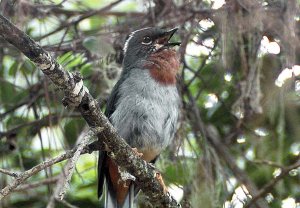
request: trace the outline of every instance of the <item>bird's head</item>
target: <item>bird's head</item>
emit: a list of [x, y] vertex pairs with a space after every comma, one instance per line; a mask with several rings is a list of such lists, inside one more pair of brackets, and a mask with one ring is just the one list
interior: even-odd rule
[[175, 28], [170, 30], [155, 28], [148, 27], [150, 28], [145, 28], [137, 30], [131, 33], [125, 43], [124, 48], [124, 63], [125, 68], [130, 67], [138, 66], [142, 64], [148, 57], [165, 49], [169, 49], [172, 47], [181, 44], [178, 42], [169, 42], [171, 38], [177, 30], [179, 28]]

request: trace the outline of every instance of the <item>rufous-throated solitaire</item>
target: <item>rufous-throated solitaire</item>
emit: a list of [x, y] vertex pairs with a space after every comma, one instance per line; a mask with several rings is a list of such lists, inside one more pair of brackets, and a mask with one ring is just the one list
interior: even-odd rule
[[[142, 155], [141, 158], [148, 162], [154, 162], [162, 151], [168, 146], [174, 137], [179, 116], [180, 99], [176, 85], [176, 76], [180, 66], [178, 56], [172, 47], [181, 44], [177, 42], [169, 42], [177, 28], [169, 30], [154, 28], [142, 28], [131, 33], [124, 46], [124, 50], [123, 69], [120, 78], [114, 87], [109, 98], [105, 114], [116, 129], [118, 133], [131, 147], [136, 149]], [[100, 151], [98, 165], [98, 192], [99, 198], [102, 194], [105, 180], [107, 189], [106, 200], [106, 208], [113, 208], [121, 207], [126, 208], [131, 207], [134, 196], [134, 182], [129, 180], [125, 181], [121, 179], [118, 167], [114, 161], [108, 157], [106, 151]]]

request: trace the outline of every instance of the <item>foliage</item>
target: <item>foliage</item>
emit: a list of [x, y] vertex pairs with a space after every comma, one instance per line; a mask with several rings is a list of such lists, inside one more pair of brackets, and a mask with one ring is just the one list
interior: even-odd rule
[[[1, 13], [53, 54], [66, 70], [79, 72], [83, 75], [85, 84], [93, 96], [98, 98], [102, 109], [105, 109], [105, 102], [120, 73], [123, 54], [122, 47], [128, 34], [137, 28], [149, 26], [168, 27], [179, 26], [179, 32], [175, 39], [182, 42], [179, 51], [182, 63], [178, 87], [182, 96], [182, 117], [175, 141], [160, 158], [157, 165], [162, 172], [168, 186], [173, 188], [174, 195], [180, 199], [184, 207], [199, 207], [201, 203], [207, 207], [247, 207], [249, 202], [258, 195], [259, 200], [255, 202], [253, 207], [296, 207], [300, 204], [299, 163], [300, 144], [299, 139], [299, 84], [297, 80], [299, 59], [299, 1], [263, 0], [259, 1], [243, 0], [229, 0], [223, 5], [217, 6], [221, 1], [199, 0], [189, 1], [174, 0], [132, 1], [122, 1], [111, 8], [101, 10], [114, 1], [44, 0], [13, 1], [1, 0], [0, 5]], [[62, 95], [40, 71], [14, 47], [0, 38], [0, 168], [20, 172], [25, 170], [74, 146], [85, 125], [84, 121], [76, 111], [65, 109], [61, 103]], [[96, 196], [96, 154], [81, 156], [65, 202], [78, 207], [97, 207], [99, 203]], [[20, 189], [0, 202], [0, 207], [46, 207], [57, 184], [55, 180], [31, 189]], [[61, 173], [65, 163], [63, 162], [41, 172], [28, 180], [28, 184], [55, 177]], [[274, 84], [283, 68], [294, 68], [294, 75], [280, 87]], [[12, 182], [12, 177], [0, 173], [0, 188]], [[55, 207], [69, 207], [64, 202], [55, 201]], [[281, 49], [274, 52], [271, 46]]]

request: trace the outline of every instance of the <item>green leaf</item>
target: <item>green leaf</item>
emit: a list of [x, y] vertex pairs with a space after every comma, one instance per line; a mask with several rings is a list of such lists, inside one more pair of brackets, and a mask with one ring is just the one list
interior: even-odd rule
[[84, 39], [83, 42], [83, 46], [91, 52], [97, 52], [98, 50], [97, 42], [97, 38], [95, 37], [88, 37]]
[[102, 24], [103, 26], [106, 22], [107, 24], [107, 17], [103, 18], [105, 17], [100, 17], [94, 16], [89, 18], [90, 26], [90, 30], [94, 30], [93, 29], [97, 30], [97, 29], [102, 27]]
[[70, 69], [76, 66], [77, 66], [83, 62], [83, 56], [81, 55], [78, 55], [74, 56], [74, 58], [72, 60], [71, 59], [69, 63], [65, 65], [65, 67]]
[[25, 60], [21, 67], [22, 71], [26, 74], [30, 74], [34, 71], [35, 67], [35, 65], [29, 60]]
[[182, 185], [186, 183], [186, 178], [187, 180], [186, 173], [185, 169], [182, 164], [178, 163], [176, 164], [170, 164], [170, 165], [166, 167], [166, 169], [165, 173], [169, 183], [180, 184]]
[[72, 119], [66, 123], [64, 127], [64, 131], [67, 142], [71, 145], [73, 145], [74, 144], [82, 129], [85, 124], [86, 123], [82, 120], [84, 119]]
[[63, 55], [58, 57], [57, 59], [58, 63], [63, 65], [65, 63], [73, 59], [73, 52], [69, 51], [71, 52], [68, 52], [64, 54]]
[[14, 96], [13, 96], [15, 93], [15, 86], [12, 84], [8, 82], [2, 82], [1, 85], [0, 96], [2, 105], [3, 104], [9, 104], [7, 105], [11, 106], [15, 104], [12, 102], [14, 100]]
[[15, 96], [12, 96], [12, 99], [13, 103], [17, 103], [21, 101], [19, 100], [22, 100], [28, 96], [28, 92], [27, 90], [23, 90], [21, 91], [20, 91], [16, 93], [15, 92]]
[[89, 62], [88, 64], [83, 65], [80, 70], [80, 74], [81, 73], [83, 77], [86, 77], [92, 74], [93, 70], [92, 66]]
[[18, 116], [11, 116], [11, 118], [10, 116], [6, 122], [6, 126], [10, 128], [14, 127], [21, 124], [27, 123], [29, 122], [29, 118], [28, 117]]
[[19, 62], [17, 61], [15, 61], [11, 66], [8, 71], [8, 73], [10, 76], [14, 76], [15, 77], [17, 72], [19, 68]]

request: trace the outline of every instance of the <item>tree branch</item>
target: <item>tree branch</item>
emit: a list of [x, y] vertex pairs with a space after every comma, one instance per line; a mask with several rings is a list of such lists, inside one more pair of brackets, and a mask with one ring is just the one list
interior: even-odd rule
[[21, 174], [13, 171], [12, 171], [0, 168], [0, 173], [10, 176], [16, 178]]
[[263, 197], [272, 190], [273, 187], [281, 180], [287, 175], [289, 174], [291, 170], [295, 169], [300, 167], [300, 156], [297, 161], [293, 164], [287, 167], [285, 167], [281, 169], [281, 173], [276, 177], [274, 178], [270, 181], [254, 195], [253, 195], [251, 199], [245, 206], [245, 208], [249, 208], [258, 200]]
[[86, 134], [80, 142], [77, 149], [76, 150], [73, 157], [71, 159], [67, 165], [66, 170], [66, 176], [64, 181], [62, 185], [62, 189], [59, 193], [58, 195], [60, 200], [63, 200], [64, 196], [66, 192], [69, 187], [70, 181], [75, 169], [76, 164], [82, 152], [84, 152], [86, 146], [89, 144], [90, 140], [89, 138], [90, 138], [89, 134]]
[[64, 118], [75, 118], [80, 116], [81, 115], [77, 113], [73, 113], [71, 114], [62, 114], [64, 115], [56, 114], [51, 114], [47, 115], [40, 119], [35, 120], [30, 122], [24, 123], [10, 129], [4, 132], [1, 132], [0, 130], [0, 140], [4, 137], [10, 138], [10, 135], [17, 134], [22, 128], [29, 127], [33, 127], [33, 134], [34, 134], [39, 130], [50, 125], [50, 124], [54, 125]]
[[16, 189], [17, 187], [30, 177], [34, 175], [44, 169], [62, 161], [72, 157], [74, 155], [75, 151], [73, 150], [71, 150], [56, 157], [43, 162], [24, 172], [18, 175], [13, 182], [8, 185], [1, 190], [0, 191], [0, 201], [6, 196]]
[[59, 178], [60, 177], [56, 176], [54, 177], [48, 178], [35, 182], [24, 184], [15, 189], [16, 192], [29, 191], [29, 189], [33, 189], [41, 186], [44, 185], [52, 184], [57, 182]]
[[[55, 206], [55, 202], [59, 197], [59, 195], [62, 191], [63, 190], [66, 179], [67, 176], [66, 176], [71, 163], [72, 163], [72, 160], [69, 160], [63, 168], [58, 177], [59, 178], [54, 189], [53, 193], [48, 202], [46, 208], [54, 208]], [[82, 143], [83, 143], [82, 141], [86, 134], [87, 130], [83, 130], [79, 136], [78, 136], [76, 141], [75, 144]], [[91, 152], [93, 150], [97, 150], [104, 149], [104, 147], [98, 146], [89, 145], [87, 148], [87, 151]], [[95, 143], [98, 144], [100, 143]]]
[[[98, 133], [98, 137], [107, 147], [110, 152], [110, 157], [120, 166], [136, 177], [136, 181], [135, 181], [142, 190], [151, 200], [154, 204], [163, 207], [176, 207], [180, 206], [170, 195], [169, 193], [164, 193], [163, 188], [155, 177], [157, 170], [136, 155], [127, 143], [119, 136], [114, 128], [100, 110], [97, 102], [89, 93], [86, 87], [83, 85], [82, 80], [77, 74], [73, 74], [63, 69], [50, 54], [23, 32], [17, 28], [4, 17], [0, 14], [0, 33], [3, 38], [16, 47], [22, 52], [41, 69], [43, 73], [47, 75], [57, 87], [64, 91], [65, 95], [64, 104], [76, 106], [76, 107], [91, 128], [104, 128], [103, 132]], [[20, 183], [20, 181], [25, 180], [29, 177], [30, 173], [41, 170], [33, 168], [27, 171], [26, 171], [16, 180], [7, 187], [2, 190], [0, 198], [2, 198], [17, 187]], [[58, 161], [71, 157], [74, 153], [73, 151], [66, 153], [52, 161], [46, 161], [40, 165], [44, 168], [53, 164]]]
[[44, 38], [54, 34], [65, 28], [72, 26], [77, 24], [83, 20], [97, 14], [105, 12], [121, 2], [123, 0], [118, 0], [114, 2], [113, 2], [105, 7], [98, 10], [92, 10], [86, 13], [81, 15], [74, 19], [70, 21], [68, 21], [64, 23], [54, 30], [38, 38], [38, 40], [44, 39]]
[[[189, 98], [191, 103], [191, 107], [190, 112], [194, 112], [189, 115], [194, 121], [193, 124], [193, 128], [194, 128], [196, 132], [201, 132], [201, 133], [207, 140], [227, 164], [235, 176], [240, 182], [246, 186], [250, 194], [253, 195], [258, 192], [258, 190], [256, 186], [243, 171], [237, 166], [235, 161], [228, 148], [222, 143], [218, 133], [215, 127], [211, 125], [205, 125], [202, 120], [200, 116], [200, 113], [198, 107], [196, 106], [194, 98], [188, 93]], [[261, 199], [253, 203], [255, 204], [251, 207], [263, 208], [267, 208], [269, 207], [266, 201]]]

